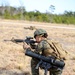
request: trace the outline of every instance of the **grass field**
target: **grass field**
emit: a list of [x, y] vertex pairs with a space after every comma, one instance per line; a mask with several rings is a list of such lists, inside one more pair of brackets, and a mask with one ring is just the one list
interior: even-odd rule
[[[0, 20], [0, 75], [27, 75], [26, 72], [29, 72], [29, 74], [31, 70], [30, 67], [30, 62], [31, 58], [27, 56], [25, 56], [24, 51], [22, 46], [23, 46], [22, 42], [21, 44], [16, 44], [10, 41], [6, 42], [3, 40], [7, 39], [10, 40], [13, 36], [16, 40], [17, 38], [21, 39], [25, 39], [26, 36], [33, 36], [33, 34], [35, 30], [34, 28], [34, 30], [24, 29], [24, 27], [36, 26], [34, 27], [37, 28], [41, 28], [45, 29], [48, 33], [49, 37], [48, 35], [48, 38], [58, 40], [62, 45], [65, 50], [73, 54], [74, 56], [75, 52], [75, 26], [73, 25], [56, 24], [44, 23], [32, 22], [22, 21], [6, 20]], [[75, 60], [68, 60], [66, 61], [66, 65], [65, 67], [62, 75], [75, 75]], [[43, 73], [42, 70], [40, 71], [42, 74], [40, 75], [43, 75]]]

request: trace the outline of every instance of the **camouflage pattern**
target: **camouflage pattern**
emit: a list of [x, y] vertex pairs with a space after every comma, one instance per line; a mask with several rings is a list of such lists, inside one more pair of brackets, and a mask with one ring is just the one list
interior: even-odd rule
[[47, 33], [45, 30], [41, 29], [36, 29], [36, 31], [34, 33], [34, 37], [37, 35], [41, 35]]
[[[44, 40], [39, 43], [38, 44], [36, 47], [35, 51], [33, 52], [44, 55], [45, 56], [54, 56], [53, 53], [53, 51], [50, 47], [50, 46], [46, 40]], [[32, 69], [31, 67], [32, 71], [32, 75], [39, 75], [39, 69], [36, 70], [35, 68], [38, 62], [38, 60], [33, 58], [32, 57], [31, 64]], [[50, 75], [61, 75], [62, 72], [63, 71], [56, 68], [53, 68], [48, 71], [50, 71]]]
[[24, 29], [28, 29], [31, 30], [38, 29], [34, 26], [29, 26], [31, 27], [24, 27]]
[[39, 69], [35, 69], [37, 64], [38, 64], [38, 60], [37, 60], [33, 58], [32, 57], [31, 64], [31, 69], [32, 75], [39, 75]]
[[49, 75], [61, 75], [62, 74], [62, 70], [55, 69], [57, 70], [50, 70]]

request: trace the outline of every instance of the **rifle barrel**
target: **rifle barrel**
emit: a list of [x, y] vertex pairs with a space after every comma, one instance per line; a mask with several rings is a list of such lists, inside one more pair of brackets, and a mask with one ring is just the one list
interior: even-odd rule
[[20, 39], [15, 39], [12, 41], [17, 42], [24, 42], [24, 40]]
[[6, 41], [12, 41], [10, 40], [3, 40]]

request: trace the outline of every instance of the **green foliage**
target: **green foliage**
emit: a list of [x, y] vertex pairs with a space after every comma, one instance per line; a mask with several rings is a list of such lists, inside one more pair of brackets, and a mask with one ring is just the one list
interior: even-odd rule
[[6, 11], [5, 9], [4, 18], [6, 19], [10, 19], [10, 14], [7, 9]]
[[[3, 11], [4, 10], [4, 14], [2, 10], [1, 12], [0, 10], [0, 18], [11, 19], [17, 19], [22, 20], [20, 19], [25, 20], [32, 21], [45, 22], [58, 23], [71, 24], [75, 24], [75, 12], [69, 11], [70, 12], [66, 11], [62, 14], [60, 15], [59, 13], [58, 15], [50, 13], [42, 13], [38, 11], [39, 10], [27, 12], [24, 7], [15, 8], [13, 7], [9, 7], [5, 6], [7, 7], [1, 7]], [[52, 5], [51, 9], [54, 10], [54, 8]]]

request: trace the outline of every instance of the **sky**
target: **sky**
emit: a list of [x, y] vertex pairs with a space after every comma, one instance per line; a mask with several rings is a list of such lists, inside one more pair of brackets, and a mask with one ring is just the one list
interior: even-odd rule
[[28, 11], [33, 11], [37, 10], [44, 13], [45, 12], [50, 12], [50, 8], [49, 10], [50, 5], [56, 6], [55, 7], [54, 13], [53, 11], [52, 13], [60, 14], [64, 13], [65, 9], [67, 11], [73, 11], [74, 13], [75, 9], [75, 0], [0, 0], [0, 5], [8, 5], [17, 7], [22, 6], [24, 6], [27, 12]]

